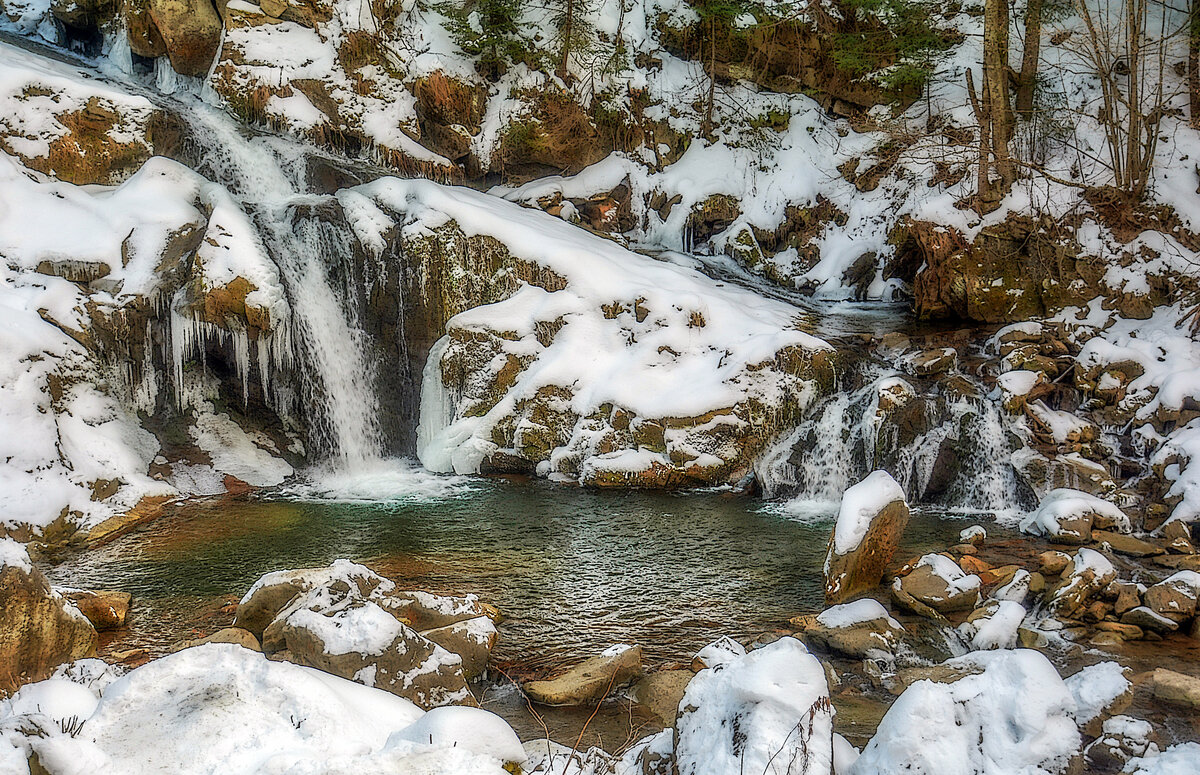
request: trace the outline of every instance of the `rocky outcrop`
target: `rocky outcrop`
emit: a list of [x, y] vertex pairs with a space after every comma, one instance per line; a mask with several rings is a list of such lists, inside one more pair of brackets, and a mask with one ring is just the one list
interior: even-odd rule
[[593, 705], [602, 701], [611, 693], [629, 683], [642, 673], [641, 659], [642, 651], [640, 646], [617, 645], [610, 648], [600, 655], [588, 659], [558, 677], [545, 681], [531, 681], [522, 686], [523, 691], [534, 701], [546, 705]]
[[148, 0], [149, 15], [162, 39], [172, 67], [179, 73], [186, 76], [201, 77], [207, 74], [220, 47], [222, 32], [222, 22], [211, 0]]
[[909, 518], [909, 512], [902, 489], [888, 473], [878, 470], [845, 492], [827, 551], [824, 567], [826, 602], [831, 604], [848, 600], [878, 586], [898, 547]]
[[263, 652], [400, 695], [425, 708], [474, 702], [466, 681], [483, 673], [498, 635], [493, 620], [499, 613], [472, 596], [457, 598], [396, 589], [395, 584], [362, 566], [341, 559], [328, 567], [274, 572], [259, 579], [240, 601], [234, 623], [251, 637], [261, 638]]
[[95, 628], [67, 599], [53, 591], [43, 574], [34, 567], [23, 547], [10, 539], [0, 537], [0, 665], [4, 666], [5, 672], [0, 681], [40, 680], [59, 664], [93, 655], [96, 649], [97, 637]]

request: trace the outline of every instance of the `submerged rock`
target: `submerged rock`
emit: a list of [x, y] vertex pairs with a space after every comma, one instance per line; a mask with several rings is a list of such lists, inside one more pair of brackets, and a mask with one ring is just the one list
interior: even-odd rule
[[528, 682], [521, 687], [533, 701], [547, 705], [591, 705], [602, 701], [613, 691], [629, 682], [642, 673], [641, 657], [642, 651], [640, 646], [614, 646], [600, 655], [591, 658], [551, 680]]
[[909, 510], [899, 485], [886, 471], [876, 471], [844, 493], [836, 523], [828, 547], [824, 566], [826, 603], [837, 603], [850, 599], [878, 586], [898, 547], [909, 518]]

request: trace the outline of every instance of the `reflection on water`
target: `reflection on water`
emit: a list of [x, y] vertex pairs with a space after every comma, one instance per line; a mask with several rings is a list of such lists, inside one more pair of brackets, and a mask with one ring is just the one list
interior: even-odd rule
[[[431, 501], [354, 502], [206, 500], [183, 504], [145, 530], [47, 569], [54, 583], [131, 591], [142, 618], [178, 619], [200, 601], [244, 592], [257, 577], [271, 570], [323, 565], [343, 556], [366, 564], [406, 586], [445, 592], [475, 592], [506, 612], [496, 659], [525, 666], [583, 656], [620, 641], [643, 644], [649, 662], [689, 659], [696, 649], [722, 634], [745, 636], [780, 626], [796, 613], [820, 609], [822, 598], [821, 568], [832, 514], [808, 513], [800, 520], [756, 501], [718, 493], [670, 494], [631, 492], [598, 492], [537, 483], [478, 481], [467, 492]], [[917, 514], [907, 534], [907, 554], [952, 543], [963, 521]]]

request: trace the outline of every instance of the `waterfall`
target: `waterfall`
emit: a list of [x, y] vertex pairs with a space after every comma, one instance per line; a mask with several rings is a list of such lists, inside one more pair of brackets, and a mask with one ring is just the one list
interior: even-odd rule
[[922, 395], [893, 372], [880, 375], [877, 364], [865, 364], [860, 375], [866, 383], [857, 389], [841, 390], [816, 405], [796, 429], [767, 449], [754, 468], [765, 496], [813, 506], [838, 504], [845, 490], [874, 470], [886, 469], [904, 489], [910, 504], [925, 504], [1005, 514], [1021, 510], [1015, 473], [1010, 462], [1012, 446], [1003, 415], [996, 403], [985, 398], [948, 397], [935, 391]]

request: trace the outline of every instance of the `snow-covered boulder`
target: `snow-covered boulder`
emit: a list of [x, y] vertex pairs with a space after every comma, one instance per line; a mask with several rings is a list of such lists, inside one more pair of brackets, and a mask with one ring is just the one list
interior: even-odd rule
[[834, 606], [817, 615], [803, 633], [804, 639], [821, 647], [853, 657], [862, 658], [872, 651], [893, 652], [904, 632], [902, 625], [889, 615], [888, 611], [875, 599], [865, 598], [851, 603]]
[[959, 629], [974, 650], [1003, 649], [1011, 649], [1017, 645], [1018, 630], [1026, 615], [1026, 610], [1020, 603], [1009, 600], [990, 600], [970, 614]]
[[617, 644], [571, 668], [564, 673], [549, 680], [531, 681], [523, 685], [522, 690], [535, 702], [552, 706], [569, 705], [590, 705], [600, 703], [613, 691], [629, 683], [642, 674], [642, 650], [640, 646]]
[[795, 423], [812, 400], [832, 388], [834, 348], [797, 328], [794, 308], [729, 284], [719, 284], [692, 269], [639, 255], [554, 218], [480, 193], [419, 180], [382, 179], [341, 197], [375, 216], [356, 220], [357, 229], [379, 229], [362, 241], [383, 243], [396, 226], [405, 256], [419, 263], [432, 334], [444, 326], [446, 335], [431, 349], [424, 376], [417, 452], [426, 467], [436, 471], [528, 473], [602, 486], [676, 487], [737, 481], [749, 470], [768, 441]]
[[839, 512], [827, 551], [824, 567], [826, 603], [837, 603], [850, 599], [878, 585], [888, 564], [896, 552], [909, 518], [909, 512], [902, 487], [885, 471], [875, 471], [843, 494]]
[[1096, 739], [1085, 748], [1084, 754], [1087, 764], [1099, 771], [1120, 771], [1132, 759], [1140, 757], [1155, 757], [1159, 752], [1152, 725], [1148, 721], [1120, 715], [1105, 720]]
[[39, 703], [55, 717], [78, 717], [74, 724], [28, 723], [28, 709], [15, 703], [0, 704], [0, 762], [22, 761], [35, 753], [50, 772], [178, 773], [187, 775], [217, 772], [250, 775], [267, 772], [425, 772], [443, 775], [504, 775], [504, 765], [524, 762], [524, 753], [511, 728], [497, 716], [475, 709], [455, 709], [430, 716], [402, 698], [287, 662], [273, 662], [238, 646], [214, 644], [193, 648], [149, 663], [114, 681], [89, 688], [56, 678], [52, 700]]
[[1116, 578], [1116, 570], [1105, 556], [1094, 550], [1086, 548], [1080, 548], [1056, 585], [1048, 591], [1046, 599], [1050, 610], [1061, 616], [1070, 617], [1079, 611], [1096, 595]]
[[97, 640], [96, 630], [71, 602], [52, 589], [44, 575], [34, 567], [24, 547], [10, 538], [0, 538], [0, 664], [5, 669], [0, 681], [15, 681], [24, 678], [42, 678], [60, 664], [94, 654]]
[[1080, 748], [1080, 734], [1072, 717], [1076, 702], [1051, 663], [1038, 652], [1020, 649], [974, 653], [948, 662], [983, 667], [982, 673], [968, 674], [948, 684], [924, 680], [914, 683], [893, 703], [851, 771], [853, 775], [898, 775], [902, 773], [925, 773], [929, 775], [1010, 775], [1014, 773], [1045, 774], [1064, 773]]
[[1063, 488], [1052, 490], [1041, 501], [1038, 508], [1023, 518], [1020, 524], [1021, 530], [1028, 533], [1045, 536], [1053, 542], [1071, 545], [1081, 545], [1092, 541], [1092, 527], [1112, 526], [1127, 533], [1130, 528], [1128, 517], [1115, 505], [1082, 491]]
[[679, 775], [738, 775], [751, 772], [772, 775], [828, 775], [833, 765], [832, 709], [829, 699], [825, 672], [820, 662], [796, 639], [786, 637], [722, 665], [700, 671], [690, 683], [682, 702], [675, 732], [674, 755]]
[[1065, 683], [1075, 699], [1076, 707], [1073, 715], [1080, 728], [1087, 734], [1094, 737], [1099, 734], [1105, 721], [1111, 717], [1124, 711], [1133, 700], [1132, 685], [1127, 676], [1130, 670], [1116, 662], [1106, 661], [1088, 666], [1066, 679]]
[[911, 572], [894, 580], [895, 587], [921, 603], [941, 613], [947, 613], [974, 608], [979, 603], [981, 580], [977, 575], [967, 574], [950, 558], [941, 554], [932, 553], [922, 556]]
[[1197, 602], [1200, 598], [1200, 573], [1184, 570], [1179, 571], [1162, 581], [1147, 588], [1143, 594], [1143, 599], [1146, 606], [1157, 614], [1182, 624], [1197, 613]]
[[1130, 760], [1122, 771], [1131, 775], [1189, 775], [1200, 770], [1200, 743], [1186, 742], [1171, 746], [1160, 752], [1154, 751]]
[[248, 590], [239, 605], [235, 624], [260, 636], [266, 653], [284, 652], [287, 659], [402, 695], [425, 707], [473, 701], [465, 681], [483, 673], [498, 635], [493, 619], [498, 615], [495, 609], [480, 603], [474, 595], [454, 597], [396, 589], [394, 582], [348, 560], [337, 560], [328, 567], [271, 572], [263, 576]]

